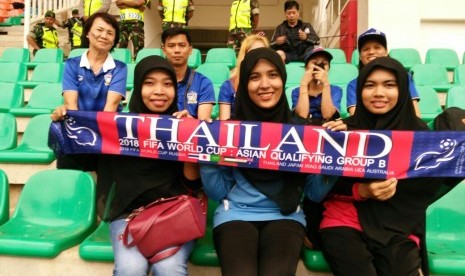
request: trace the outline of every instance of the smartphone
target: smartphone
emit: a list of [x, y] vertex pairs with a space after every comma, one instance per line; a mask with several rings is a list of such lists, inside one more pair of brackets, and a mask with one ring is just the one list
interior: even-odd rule
[[321, 63], [317, 64], [314, 64], [317, 66], [323, 69], [325, 69], [325, 63]]

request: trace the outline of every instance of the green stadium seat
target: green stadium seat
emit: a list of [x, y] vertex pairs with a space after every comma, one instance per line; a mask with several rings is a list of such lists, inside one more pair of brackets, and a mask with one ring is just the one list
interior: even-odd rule
[[422, 61], [419, 53], [417, 49], [411, 48], [394, 48], [389, 51], [389, 56], [397, 60], [408, 70], [410, 70], [413, 66], [418, 64], [422, 64]]
[[442, 92], [447, 91], [453, 86], [449, 82], [448, 75], [447, 71], [444, 66], [435, 64], [417, 64], [412, 67], [411, 70], [416, 87], [417, 86], [430, 86], [438, 92]]
[[157, 56], [165, 57], [162, 49], [160, 48], [142, 48], [138, 53], [136, 57], [135, 63], [137, 63], [144, 58], [148, 56], [156, 55]]
[[202, 59], [200, 50], [195, 48], [193, 48], [191, 53], [188, 59], [188, 66], [191, 68], [195, 68], [199, 67], [202, 63]]
[[47, 83], [59, 83], [62, 81], [63, 71], [63, 63], [41, 63], [36, 66], [33, 71], [31, 80], [20, 81], [16, 82], [24, 88], [33, 88], [40, 84]]
[[39, 64], [42, 63], [63, 63], [64, 58], [64, 54], [62, 50], [59, 48], [55, 49], [51, 49], [43, 48], [38, 50], [33, 58], [30, 62], [26, 62], [25, 65], [26, 63], [27, 68], [33, 68]]
[[27, 69], [24, 63], [0, 63], [0, 82], [7, 82], [14, 83], [18, 81], [22, 81], [26, 80], [27, 74]]
[[454, 107], [458, 107], [464, 109], [465, 109], [465, 86], [458, 86], [451, 88], [448, 92], [446, 98], [445, 108]]
[[84, 52], [88, 50], [88, 48], [78, 48], [71, 50], [68, 56], [68, 58], [72, 58], [74, 57], [81, 56]]
[[432, 87], [424, 86], [418, 86], [416, 87], [420, 97], [419, 106], [421, 115], [421, 119], [427, 123], [433, 120], [438, 115], [443, 111], [441, 107], [440, 101], [438, 96], [436, 92]]
[[[49, 84], [40, 84], [34, 88], [30, 99], [26, 106], [21, 108], [10, 108], [9, 113], [10, 113], [17, 117], [31, 117], [42, 114], [51, 114], [55, 108], [59, 106], [64, 104], [62, 93], [62, 87], [60, 83], [51, 83]], [[40, 65], [36, 67], [38, 69]]]
[[33, 117], [29, 122], [26, 128], [20, 143], [16, 148], [9, 150], [4, 150], [0, 151], [0, 163], [18, 163], [41, 164], [50, 164], [55, 158], [53, 151], [48, 146], [48, 135], [51, 119], [49, 114], [44, 114]]
[[352, 51], [351, 61], [351, 65], [352, 64], [356, 66], [360, 65], [359, 64], [359, 53], [357, 48]]
[[465, 197], [465, 183], [463, 182], [456, 187], [436, 202], [429, 206], [427, 211], [426, 226], [426, 240], [428, 255], [430, 273], [436, 275], [465, 275], [465, 205], [463, 201]]
[[109, 223], [101, 221], [97, 229], [91, 234], [80, 244], [79, 249], [79, 254], [82, 259], [89, 261], [95, 261], [110, 262], [114, 261], [114, 255], [113, 251], [110, 237], [109, 232]]
[[219, 93], [221, 85], [216, 85], [218, 84], [214, 85], [214, 90], [216, 102], [217, 103], [213, 106], [211, 116], [212, 119], [217, 119], [219, 116], [219, 105], [218, 103]]
[[22, 90], [21, 90], [19, 85], [12, 83], [0, 82], [0, 112], [8, 112], [12, 108], [17, 108], [22, 106], [23, 104], [24, 98]]
[[7, 176], [5, 172], [1, 170], [0, 171], [0, 225], [1, 225], [8, 221], [9, 217], [9, 184]]
[[128, 91], [133, 89], [134, 79], [134, 72], [136, 64], [134, 63], [129, 63], [131, 64], [127, 64], [127, 73], [126, 90]]
[[454, 69], [454, 78], [453, 83], [459, 85], [465, 85], [465, 64], [462, 64], [458, 66]]
[[287, 78], [285, 86], [286, 89], [290, 87], [300, 86], [301, 79], [302, 77], [305, 72], [305, 68], [303, 63], [289, 63], [285, 65], [285, 66], [287, 74]]
[[0, 113], [0, 150], [6, 150], [14, 148], [17, 146], [17, 131], [16, 120], [14, 116], [8, 113]]
[[215, 211], [219, 204], [215, 201], [209, 200], [208, 202], [207, 221], [207, 225], [205, 235], [204, 237], [197, 240], [194, 248], [190, 256], [190, 262], [195, 265], [204, 266], [220, 266], [219, 261], [214, 247], [213, 238], [213, 216]]
[[111, 57], [112, 55], [113, 59], [118, 60], [124, 63], [129, 64], [127, 63], [132, 63], [132, 59], [130, 50], [127, 48], [114, 48], [112, 52], [111, 53]]
[[303, 262], [306, 268], [309, 270], [317, 272], [331, 272], [331, 271], [321, 251], [307, 248], [303, 248], [302, 258]]
[[358, 77], [358, 70], [356, 66], [352, 64], [346, 63], [348, 64], [332, 64], [330, 69], [329, 72], [329, 81], [331, 85], [337, 85], [341, 87], [346, 87], [349, 82]]
[[231, 69], [235, 67], [236, 63], [236, 55], [235, 51], [231, 48], [212, 48], [207, 52], [205, 64], [206, 63], [218, 63], [225, 64]]
[[346, 118], [350, 116], [350, 114], [347, 109], [347, 86], [341, 86], [342, 91], [342, 95], [340, 105], [340, 109], [339, 111], [341, 118]]
[[230, 71], [228, 67], [224, 64], [216, 63], [204, 63], [197, 68], [196, 71], [204, 75], [210, 79], [214, 85], [221, 85], [225, 80], [229, 79], [230, 75]]
[[347, 61], [346, 56], [343, 50], [338, 48], [325, 48], [325, 51], [329, 52], [333, 57], [331, 64], [343, 64], [347, 63]]
[[11, 62], [16, 63], [28, 62], [30, 57], [30, 54], [29, 49], [25, 48], [6, 48], [3, 52], [2, 56], [0, 58], [0, 62], [4, 62], [11, 63]]
[[427, 50], [425, 60], [425, 64], [435, 64], [444, 66], [448, 71], [451, 71], [460, 64], [460, 62], [457, 54], [455, 50], [447, 48], [431, 48]]
[[30, 256], [51, 258], [55, 257], [62, 251], [77, 245], [92, 232], [96, 225], [95, 190], [95, 184], [90, 174], [81, 171], [69, 170], [44, 170], [33, 175], [26, 181], [15, 210], [10, 220], [0, 227], [0, 254], [23, 256]]

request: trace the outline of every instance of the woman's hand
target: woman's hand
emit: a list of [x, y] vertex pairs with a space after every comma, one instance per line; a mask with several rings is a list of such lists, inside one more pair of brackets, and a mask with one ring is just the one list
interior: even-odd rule
[[366, 184], [359, 184], [358, 190], [360, 197], [367, 199], [373, 199], [383, 201], [390, 199], [395, 193], [398, 180], [393, 178], [387, 180], [381, 181], [376, 181]]
[[332, 131], [343, 131], [347, 130], [347, 125], [340, 119], [335, 119], [337, 120], [327, 122], [322, 125], [322, 127]]
[[189, 114], [188, 110], [184, 109], [185, 110], [178, 111], [173, 113], [172, 115], [178, 119], [185, 118], [194, 118]]
[[65, 118], [66, 112], [67, 111], [64, 105], [62, 105], [58, 107], [52, 112], [51, 117], [52, 121], [56, 121], [63, 120]]

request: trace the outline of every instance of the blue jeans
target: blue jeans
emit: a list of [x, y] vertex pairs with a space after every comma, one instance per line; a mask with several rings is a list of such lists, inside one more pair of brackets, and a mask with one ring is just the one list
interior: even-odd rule
[[187, 270], [187, 265], [189, 256], [193, 249], [194, 245], [194, 241], [191, 241], [183, 245], [177, 253], [154, 264], [150, 264], [146, 258], [141, 254], [136, 246], [130, 247], [126, 247], [123, 243], [121, 238], [128, 222], [124, 219], [118, 219], [110, 223], [110, 233], [114, 254], [114, 266], [113, 275], [118, 276], [124, 276], [128, 275], [133, 276], [144, 275], [148, 275], [149, 269], [154, 276], [173, 275], [188, 275]]

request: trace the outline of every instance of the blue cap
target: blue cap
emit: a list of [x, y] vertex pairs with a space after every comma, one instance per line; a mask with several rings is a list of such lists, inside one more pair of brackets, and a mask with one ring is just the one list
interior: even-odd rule
[[382, 32], [374, 28], [370, 28], [370, 29], [360, 35], [358, 39], [358, 51], [360, 52], [361, 49], [366, 42], [372, 40], [379, 42], [383, 47], [387, 49], [387, 42], [385, 33]]
[[304, 58], [305, 66], [306, 67], [308, 63], [311, 58], [317, 55], [321, 55], [325, 56], [328, 60], [330, 62], [333, 58], [333, 56], [327, 51], [322, 47], [315, 47], [306, 54]]

